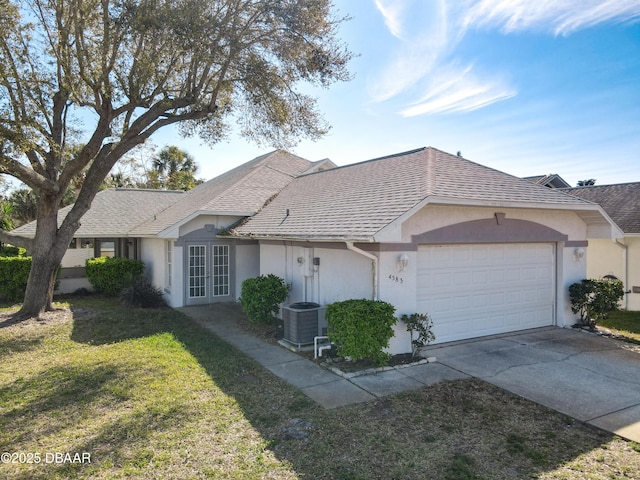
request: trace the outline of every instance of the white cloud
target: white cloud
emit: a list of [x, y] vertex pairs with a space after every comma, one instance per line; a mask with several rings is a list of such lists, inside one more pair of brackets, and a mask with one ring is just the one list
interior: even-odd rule
[[493, 103], [513, 97], [517, 92], [502, 79], [487, 77], [479, 77], [474, 71], [473, 66], [469, 65], [464, 68], [451, 67], [442, 69], [433, 76], [426, 89], [427, 94], [412, 106], [401, 111], [401, 115], [407, 117], [433, 113], [470, 111], [487, 106]]
[[555, 35], [567, 35], [575, 31], [606, 22], [640, 22], [640, 0], [581, 0], [577, 6], [576, 0], [481, 0], [473, 5], [462, 20], [463, 29], [475, 26], [497, 27], [508, 33], [527, 30], [552, 31]]
[[395, 58], [381, 66], [380, 70], [369, 86], [369, 92], [374, 102], [381, 102], [400, 97], [408, 101], [410, 106], [399, 109], [402, 116], [411, 116], [441, 112], [459, 112], [481, 108], [495, 102], [510, 98], [517, 94], [516, 89], [505, 80], [506, 74], [496, 71], [479, 73], [474, 67], [456, 68], [452, 67], [456, 62], [455, 50], [470, 28], [499, 29], [506, 33], [525, 31], [547, 31], [556, 35], [568, 35], [575, 31], [606, 22], [640, 22], [640, 0], [580, 0], [578, 7], [575, 0], [374, 0], [376, 7], [383, 17], [388, 30], [398, 41]]
[[392, 35], [398, 38], [402, 38], [402, 25], [403, 27], [402, 14], [406, 4], [402, 1], [386, 0], [374, 0], [376, 7], [384, 18], [385, 23]]

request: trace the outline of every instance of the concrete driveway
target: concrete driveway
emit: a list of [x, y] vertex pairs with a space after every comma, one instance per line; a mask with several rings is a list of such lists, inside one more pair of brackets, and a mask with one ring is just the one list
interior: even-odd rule
[[430, 346], [427, 353], [437, 357], [438, 362], [465, 374], [482, 379], [504, 389], [568, 415], [579, 420], [640, 443], [640, 346], [630, 344], [576, 330], [551, 327], [485, 339]]

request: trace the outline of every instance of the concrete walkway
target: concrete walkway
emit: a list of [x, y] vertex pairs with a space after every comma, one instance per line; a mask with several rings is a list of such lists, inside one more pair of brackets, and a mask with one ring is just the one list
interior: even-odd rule
[[313, 362], [280, 346], [266, 342], [243, 330], [238, 326], [237, 319], [244, 314], [237, 304], [220, 303], [215, 305], [183, 307], [178, 310], [193, 318], [203, 326], [253, 359], [277, 376], [299, 389], [311, 399], [328, 409], [363, 402], [444, 381], [468, 377], [468, 375], [437, 363], [418, 365], [379, 373], [352, 378], [348, 380], [325, 369]]
[[428, 355], [437, 357], [437, 362], [345, 379], [286, 349], [259, 339], [238, 327], [237, 320], [243, 314], [237, 304], [218, 304], [213, 306], [185, 307], [179, 310], [195, 319], [205, 327], [255, 360], [277, 376], [298, 388], [307, 396], [327, 409], [367, 401], [448, 380], [475, 377], [582, 421], [640, 443], [640, 347], [574, 330], [551, 327], [475, 340], [430, 346]]

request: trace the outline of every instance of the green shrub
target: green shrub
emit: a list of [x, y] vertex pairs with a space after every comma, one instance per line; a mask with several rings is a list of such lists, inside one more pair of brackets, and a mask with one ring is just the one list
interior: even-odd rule
[[160, 308], [166, 306], [164, 295], [162, 290], [152, 285], [147, 279], [140, 277], [129, 286], [125, 287], [120, 294], [120, 301], [126, 306], [134, 308]]
[[406, 324], [408, 333], [410, 331], [410, 336], [412, 352], [412, 357], [416, 357], [420, 349], [427, 346], [432, 341], [436, 338], [432, 330], [433, 322], [428, 314], [414, 313], [410, 315], [403, 314], [400, 319]]
[[2, 245], [0, 248], [0, 257], [21, 257], [25, 255], [26, 251], [24, 248], [14, 246], [10, 245]]
[[12, 256], [10, 257], [0, 257], [0, 300], [15, 302], [23, 301], [31, 266], [31, 257], [26, 257]]
[[242, 284], [240, 302], [244, 312], [246, 313], [250, 321], [256, 323], [267, 323], [275, 321], [275, 316], [279, 309], [279, 304], [285, 301], [289, 291], [289, 288], [281, 278], [273, 274], [268, 274], [245, 280]]
[[144, 265], [143, 261], [124, 258], [100, 257], [86, 260], [86, 274], [88, 279], [95, 291], [110, 296], [116, 296], [126, 287], [134, 283], [144, 273]]
[[360, 300], [350, 300], [333, 303], [327, 307], [326, 314], [328, 325], [328, 336], [331, 342], [338, 346], [337, 354], [342, 357], [350, 357], [354, 360], [369, 359], [377, 365], [385, 365], [391, 356], [382, 350], [388, 347], [390, 338], [394, 335], [392, 326], [396, 323], [395, 308], [387, 302], [362, 299]]
[[585, 279], [580, 282], [572, 284], [569, 289], [572, 313], [579, 313], [581, 322], [593, 329], [598, 322], [606, 318], [610, 312], [618, 309], [618, 302], [624, 297], [624, 289], [622, 281], [615, 279]]

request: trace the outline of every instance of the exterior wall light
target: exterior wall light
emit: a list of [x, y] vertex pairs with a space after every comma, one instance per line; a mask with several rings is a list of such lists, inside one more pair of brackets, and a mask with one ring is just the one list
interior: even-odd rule
[[403, 253], [403, 254], [399, 255], [397, 261], [397, 268], [399, 272], [401, 272], [405, 271], [407, 267], [409, 262], [409, 258], [407, 254]]
[[585, 255], [585, 250], [581, 248], [576, 248], [573, 253], [573, 257], [575, 262], [581, 262]]

